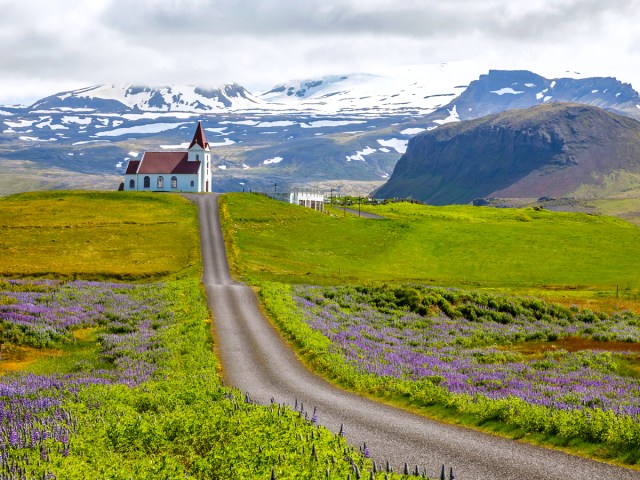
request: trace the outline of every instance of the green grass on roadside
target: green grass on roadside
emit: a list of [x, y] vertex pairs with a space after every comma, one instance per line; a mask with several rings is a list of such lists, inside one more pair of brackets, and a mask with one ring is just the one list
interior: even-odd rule
[[[74, 331], [75, 339], [73, 343], [64, 344], [58, 349], [28, 349], [33, 355], [24, 355], [25, 364], [20, 370], [30, 373], [39, 374], [46, 374], [59, 373], [64, 374], [95, 369], [110, 369], [114, 366], [99, 359], [99, 346], [97, 342], [98, 335], [102, 333], [100, 329], [92, 328]], [[0, 365], [1, 369], [5, 363], [4, 358]], [[16, 366], [20, 366], [19, 360]]]
[[[419, 380], [398, 379], [391, 376], [368, 373], [357, 367], [341, 353], [341, 349], [319, 330], [311, 327], [294, 301], [293, 286], [272, 282], [262, 282], [258, 291], [263, 308], [288, 341], [295, 349], [299, 357], [309, 368], [337, 386], [387, 404], [451, 424], [467, 427], [534, 444], [560, 449], [569, 453], [634, 469], [640, 471], [640, 452], [637, 448], [637, 433], [626, 434], [630, 430], [637, 432], [638, 426], [632, 417], [622, 416], [608, 425], [609, 435], [601, 435], [599, 442], [593, 439], [605, 431], [605, 423], [594, 419], [600, 414], [611, 420], [616, 415], [596, 409], [593, 417], [574, 411], [556, 410], [524, 401], [515, 396], [493, 399], [480, 395], [455, 394], [426, 377]], [[614, 356], [621, 376], [635, 377], [638, 373], [637, 357]], [[589, 344], [586, 339], [565, 338], [566, 342], [524, 342], [528, 350], [548, 347], [553, 343], [569, 348], [568, 343], [580, 341]], [[599, 348], [616, 347], [618, 342], [600, 342]], [[598, 427], [593, 429], [577, 427], [582, 418], [588, 418], [584, 424]], [[517, 349], [519, 345], [507, 345], [511, 349]], [[383, 303], [389, 297], [378, 297]], [[349, 306], [337, 306], [348, 310]]]
[[107, 279], [126, 280], [155, 279], [177, 274], [195, 265], [199, 247], [195, 206], [180, 196], [121, 192], [84, 192], [53, 191], [28, 193], [0, 198], [0, 276], [22, 277], [45, 276], [60, 278]]
[[[66, 451], [50, 438], [42, 448], [7, 449], [3, 466], [21, 470], [21, 478], [122, 479], [226, 478], [231, 479], [270, 478], [272, 470], [278, 479], [323, 479], [328, 476], [342, 479], [355, 472], [354, 463], [368, 479], [371, 462], [345, 439], [306, 420], [304, 414], [280, 405], [262, 406], [245, 401], [241, 392], [222, 386], [210, 328], [211, 322], [199, 278], [201, 268], [195, 207], [178, 196], [144, 194], [53, 192], [21, 195], [0, 200], [1, 258], [2, 275], [17, 277], [47, 274], [53, 278], [67, 277], [120, 279], [131, 278], [142, 280], [171, 273], [182, 278], [164, 278], [162, 294], [167, 303], [163, 317], [174, 316], [175, 322], [162, 330], [156, 346], [158, 353], [155, 376], [135, 387], [119, 384], [94, 384], [64, 398], [63, 410], [74, 420]], [[52, 348], [40, 349], [22, 345], [2, 345], [0, 373], [19, 372], [50, 375], [114, 368], [115, 360], [101, 360], [99, 336], [106, 332], [102, 327], [74, 330], [75, 341]], [[94, 239], [97, 245], [91, 254], [72, 255], [65, 252], [82, 249], [85, 237]], [[136, 265], [128, 256], [132, 251], [140, 262]], [[62, 251], [48, 242], [65, 244]], [[127, 348], [136, 349], [133, 341]], [[374, 478], [383, 478], [381, 471]], [[389, 478], [401, 478], [393, 473]]]
[[411, 204], [395, 204], [366, 208], [372, 212], [385, 216], [386, 220], [370, 220], [351, 216], [327, 215], [250, 194], [227, 194], [221, 200], [226, 211], [225, 228], [229, 250], [235, 253], [235, 274], [249, 281], [278, 281], [288, 283], [331, 284], [374, 282], [417, 282], [448, 286], [497, 289], [502, 291], [535, 290], [554, 292], [550, 299], [557, 300], [561, 292], [568, 292], [572, 303], [584, 296], [597, 298], [603, 290], [613, 296], [618, 285], [620, 297], [626, 293], [632, 302], [640, 286], [640, 229], [620, 219], [573, 213], [555, 213], [530, 209], [501, 209], [464, 206], [435, 207]]

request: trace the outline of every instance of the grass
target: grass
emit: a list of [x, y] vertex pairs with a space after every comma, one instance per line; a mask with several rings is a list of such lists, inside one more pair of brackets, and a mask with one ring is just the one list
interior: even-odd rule
[[95, 328], [87, 328], [74, 331], [75, 342], [66, 344], [56, 349], [44, 349], [6, 344], [2, 345], [2, 352], [0, 364], [0, 375], [17, 371], [38, 374], [46, 374], [59, 373], [63, 374], [75, 372], [80, 370], [101, 369], [110, 369], [114, 367], [99, 360], [99, 347], [97, 341], [97, 337], [101, 331]]
[[617, 216], [637, 225], [640, 226], [640, 190], [635, 192], [635, 194], [623, 195], [616, 197], [595, 200], [591, 202], [604, 214]]
[[384, 216], [386, 220], [369, 220], [351, 216], [325, 215], [255, 195], [229, 194], [222, 198], [223, 207], [228, 211], [225, 225], [235, 273], [250, 282], [267, 280], [286, 283], [335, 284], [373, 282], [417, 282], [542, 296], [549, 300], [584, 306], [602, 307], [607, 310], [630, 308], [637, 309], [640, 261], [640, 229], [625, 221], [611, 217], [528, 209], [501, 209], [464, 206], [435, 207], [411, 204], [397, 204], [362, 208]]
[[[176, 319], [161, 330], [157, 351], [169, 353], [157, 356], [158, 375], [136, 387], [121, 385], [92, 385], [65, 399], [64, 410], [74, 422], [66, 450], [49, 438], [42, 450], [35, 448], [13, 449], [5, 456], [1, 467], [22, 469], [25, 478], [196, 478], [268, 478], [272, 469], [278, 478], [324, 478], [328, 468], [336, 478], [345, 478], [353, 469], [348, 457], [362, 468], [371, 468], [370, 461], [340, 437], [305, 420], [303, 414], [275, 405], [265, 407], [243, 401], [240, 393], [220, 385], [219, 364], [213, 353], [209, 314], [199, 282], [201, 268], [195, 207], [181, 197], [114, 193], [52, 192], [14, 196], [0, 200], [1, 255], [0, 266], [13, 265], [18, 276], [47, 274], [54, 277], [157, 279], [168, 272], [181, 278], [164, 278], [162, 293], [169, 305], [158, 316]], [[5, 344], [1, 346], [0, 375], [23, 372], [47, 375], [114, 368], [115, 363], [100, 362], [98, 337], [107, 330], [103, 327], [74, 330], [75, 341], [52, 350]], [[95, 240], [104, 249], [74, 258], [64, 252], [82, 248], [87, 237]], [[147, 268], [143, 274], [122, 252], [132, 249]]]
[[60, 278], [107, 279], [124, 280], [157, 279], [179, 274], [195, 265], [199, 254], [195, 206], [180, 196], [118, 192], [79, 192], [66, 191], [27, 193], [0, 198], [0, 276], [19, 277], [46, 276]]

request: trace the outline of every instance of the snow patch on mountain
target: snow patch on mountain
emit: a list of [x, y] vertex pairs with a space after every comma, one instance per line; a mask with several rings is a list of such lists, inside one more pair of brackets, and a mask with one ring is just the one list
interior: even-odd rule
[[19, 139], [23, 141], [36, 142], [54, 142], [58, 140], [55, 138], [44, 139], [42, 138], [30, 136], [20, 136]]
[[386, 140], [382, 139], [378, 139], [377, 142], [384, 147], [388, 147], [395, 150], [398, 153], [403, 154], [407, 151], [408, 140], [394, 138]]
[[454, 104], [453, 108], [448, 110], [449, 114], [449, 116], [443, 119], [440, 119], [434, 120], [434, 123], [441, 125], [448, 123], [461, 121], [460, 120], [459, 115], [457, 111], [457, 106], [455, 105]]
[[236, 125], [251, 126], [255, 126], [259, 124], [261, 122], [254, 120], [242, 120], [240, 121], [222, 121], [218, 123], [223, 124], [231, 124]]
[[41, 122], [34, 125], [37, 128], [41, 129], [46, 127], [51, 130], [67, 130], [70, 128], [69, 127], [59, 124], [52, 124], [53, 120], [50, 116], [45, 118], [41, 118]]
[[356, 161], [365, 161], [365, 156], [370, 155], [376, 152], [378, 150], [377, 149], [366, 146], [363, 150], [359, 151], [355, 151], [357, 152], [353, 155], [347, 156], [346, 157], [347, 162]]
[[285, 121], [266, 121], [260, 122], [255, 125], [256, 128], [264, 128], [283, 127], [295, 125], [297, 124], [296, 122], [284, 120]]
[[231, 145], [236, 143], [236, 142], [228, 138], [224, 138], [224, 141], [222, 142], [209, 142], [209, 147], [226, 146]]
[[173, 145], [160, 145], [160, 148], [164, 150], [186, 150], [189, 148], [190, 142], [186, 142], [182, 143]]
[[133, 134], [140, 134], [157, 133], [177, 128], [185, 123], [160, 123], [148, 124], [130, 127], [118, 128], [114, 130], [97, 132], [95, 135], [99, 137], [104, 136], [119, 136]]
[[297, 80], [277, 85], [257, 97], [271, 108], [276, 108], [297, 110], [304, 109], [320, 111], [326, 113], [350, 112], [355, 114], [375, 116], [392, 112], [407, 111], [423, 114], [427, 114], [446, 104], [461, 93], [469, 82], [475, 78], [478, 69], [470, 62], [456, 62], [449, 64], [416, 65], [386, 70], [378, 74], [365, 74], [331, 75], [313, 79]]
[[412, 136], [422, 132], [426, 130], [425, 128], [408, 128], [401, 131], [400, 134], [405, 135]]
[[337, 127], [350, 125], [355, 124], [364, 124], [368, 122], [361, 120], [317, 120], [306, 123], [302, 122], [300, 124], [300, 128], [314, 128], [333, 127]]
[[505, 87], [498, 90], [491, 91], [490, 93], [492, 93], [496, 94], [500, 96], [506, 94], [510, 94], [515, 95], [524, 93], [524, 91], [517, 91], [510, 87]]
[[263, 165], [276, 164], [280, 163], [283, 159], [283, 157], [276, 156], [276, 157], [268, 159], [262, 162]]
[[100, 85], [79, 89], [50, 96], [35, 103], [32, 108], [52, 108], [89, 109], [95, 111], [139, 110], [143, 111], [170, 112], [211, 112], [249, 109], [260, 103], [251, 93], [238, 84], [229, 84], [214, 88], [187, 85], [159, 86], [111, 85]]
[[6, 121], [5, 119], [4, 123], [8, 126], [12, 128], [21, 128], [30, 127], [38, 120], [28, 120], [20, 119], [22, 120], [14, 121]]

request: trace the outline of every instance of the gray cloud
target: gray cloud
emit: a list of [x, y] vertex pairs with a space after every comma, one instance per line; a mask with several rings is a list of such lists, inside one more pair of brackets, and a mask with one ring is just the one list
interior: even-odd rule
[[638, 0], [574, 0], [537, 2], [538, 8], [529, 8], [519, 2], [462, 0], [452, 1], [357, 2], [345, 0], [325, 0], [321, 2], [302, 2], [298, 0], [188, 0], [163, 2], [115, 0], [102, 18], [105, 23], [121, 33], [133, 36], [141, 34], [176, 35], [190, 35], [197, 34], [215, 37], [232, 35], [269, 36], [296, 35], [321, 36], [339, 35], [356, 36], [364, 34], [422, 38], [437, 38], [468, 33], [470, 31], [482, 32], [488, 36], [498, 36], [518, 41], [535, 36], [542, 38], [547, 35], [556, 36], [596, 25], [604, 15], [625, 15], [639, 4]]
[[587, 69], [639, 81], [638, 25], [640, 21], [640, 0], [535, 0], [529, 3], [512, 0], [181, 0], [67, 0], [58, 3], [45, 0], [0, 0], [0, 73], [0, 103], [3, 91], [19, 90], [21, 85], [53, 82], [85, 84], [110, 82], [183, 83], [214, 84], [231, 81], [264, 86], [297, 77], [305, 78], [327, 73], [379, 70], [395, 65], [473, 59], [489, 68], [530, 68], [544, 74], [572, 68]]

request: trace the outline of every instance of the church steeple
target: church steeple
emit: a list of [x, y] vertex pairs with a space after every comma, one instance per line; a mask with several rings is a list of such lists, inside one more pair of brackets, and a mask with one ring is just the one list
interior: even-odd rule
[[201, 148], [207, 150], [208, 148], [208, 143], [205, 136], [204, 130], [200, 121], [198, 122], [197, 128], [192, 141], [188, 149], [190, 149], [197, 145]]

